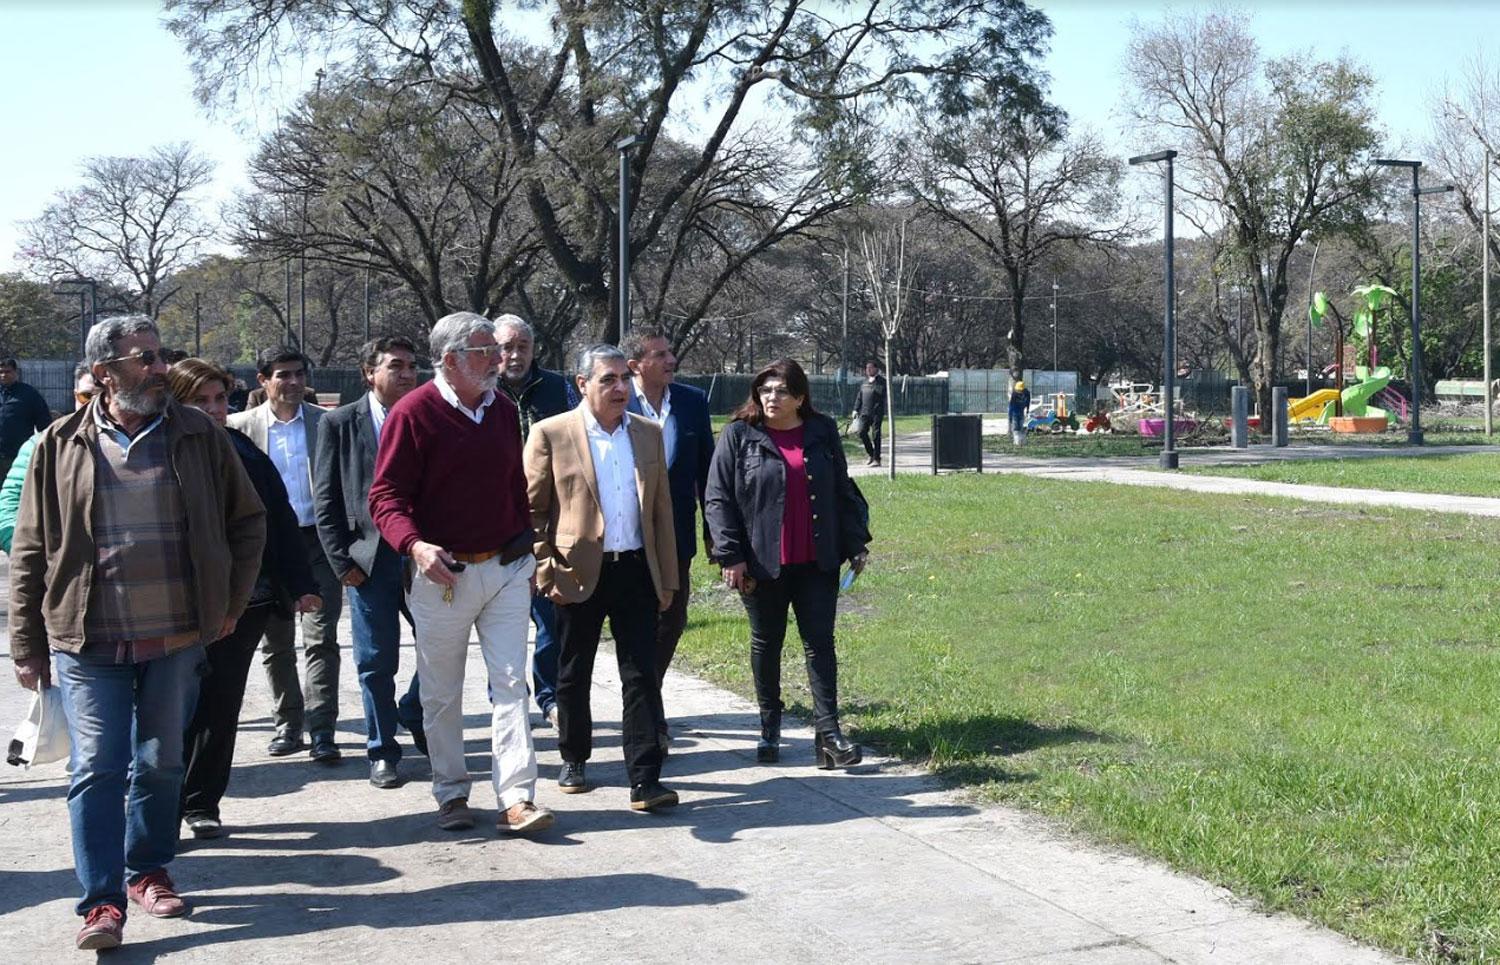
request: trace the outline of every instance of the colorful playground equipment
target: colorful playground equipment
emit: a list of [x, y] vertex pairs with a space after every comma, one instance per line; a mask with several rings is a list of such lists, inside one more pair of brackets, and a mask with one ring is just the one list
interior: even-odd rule
[[1032, 404], [1033, 413], [1027, 423], [1027, 431], [1043, 431], [1060, 432], [1065, 428], [1076, 432], [1079, 427], [1078, 419], [1069, 410], [1067, 393], [1055, 393], [1044, 397]]
[[[1355, 376], [1358, 381], [1340, 389], [1323, 389], [1303, 398], [1289, 400], [1288, 415], [1292, 421], [1314, 422], [1331, 427], [1335, 432], [1381, 432], [1396, 421], [1395, 412], [1369, 404], [1377, 397], [1406, 413], [1406, 400], [1389, 385], [1391, 373], [1388, 367], [1378, 366], [1373, 330], [1376, 314], [1396, 292], [1379, 284], [1356, 287], [1351, 294], [1362, 300], [1353, 318], [1352, 335], [1366, 341], [1370, 365], [1355, 365]], [[1330, 311], [1339, 320], [1338, 312], [1323, 292], [1317, 292], [1309, 308], [1310, 319], [1319, 325]], [[1336, 361], [1332, 368], [1338, 381], [1343, 382], [1343, 329], [1341, 324], [1338, 329]]]

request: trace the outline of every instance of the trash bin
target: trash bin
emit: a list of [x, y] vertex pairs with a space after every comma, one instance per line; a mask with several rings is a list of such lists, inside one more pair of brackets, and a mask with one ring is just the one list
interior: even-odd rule
[[943, 470], [956, 471], [971, 470], [982, 473], [982, 415], [948, 415], [932, 416], [932, 471], [934, 475]]

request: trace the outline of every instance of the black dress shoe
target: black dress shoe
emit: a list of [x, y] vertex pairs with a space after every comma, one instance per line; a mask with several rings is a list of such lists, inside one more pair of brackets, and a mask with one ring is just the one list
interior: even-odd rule
[[329, 763], [338, 761], [342, 756], [331, 734], [314, 735], [310, 755], [311, 759], [318, 762]]
[[383, 789], [398, 788], [402, 784], [396, 760], [383, 759], [371, 762], [369, 782], [375, 787]]
[[295, 735], [284, 733], [278, 733], [269, 743], [267, 751], [269, 755], [278, 757], [285, 756], [298, 752], [307, 746], [303, 740], [300, 733]]
[[587, 790], [585, 775], [585, 765], [581, 762], [571, 762], [563, 761], [558, 782], [559, 792], [570, 794], [581, 793]]
[[761, 732], [756, 749], [756, 758], [758, 763], [777, 763], [779, 759], [779, 753], [781, 722], [781, 711], [762, 711], [760, 716], [761, 720]]
[[634, 785], [631, 790], [630, 805], [632, 810], [649, 811], [676, 806], [680, 802], [677, 793], [667, 788], [655, 780]]

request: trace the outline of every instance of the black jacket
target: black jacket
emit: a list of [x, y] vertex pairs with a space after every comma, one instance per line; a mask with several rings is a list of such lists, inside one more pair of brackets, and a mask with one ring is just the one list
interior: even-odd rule
[[[704, 392], [692, 386], [674, 384], [669, 387], [671, 406], [670, 418], [676, 426], [674, 448], [668, 468], [679, 562], [691, 560], [696, 554], [697, 534], [696, 530], [697, 512], [704, 498], [714, 441], [707, 397]], [[638, 396], [632, 388], [627, 404], [627, 410], [638, 415], [643, 415]]]
[[575, 408], [579, 399], [570, 381], [561, 374], [543, 369], [534, 363], [521, 389], [515, 391], [502, 379], [499, 386], [518, 408], [521, 434], [523, 444], [533, 423]]
[[255, 446], [248, 436], [232, 427], [227, 431], [256, 492], [266, 509], [266, 539], [261, 568], [251, 599], [252, 604], [270, 598], [278, 614], [286, 618], [295, 615], [295, 600], [300, 596], [319, 593], [319, 589], [312, 572], [298, 522], [279, 472], [270, 458]]
[[886, 400], [887, 384], [884, 375], [879, 375], [872, 381], [867, 379], [859, 385], [856, 412], [863, 420], [882, 420], [886, 413]]
[[[711, 463], [705, 501], [705, 514], [712, 538], [715, 563], [725, 566], [746, 562], [748, 573], [758, 579], [773, 579], [780, 575], [781, 533], [785, 494], [785, 462], [766, 430], [743, 421], [731, 422], [720, 435]], [[849, 475], [836, 423], [826, 416], [817, 415], [805, 422], [804, 453], [812, 502], [817, 566], [824, 571], [837, 570], [842, 563], [864, 551], [871, 538], [868, 527], [868, 504]]]
[[52, 421], [51, 411], [40, 393], [29, 384], [19, 381], [8, 387], [0, 387], [0, 460], [13, 460], [22, 444], [35, 432], [47, 427]]

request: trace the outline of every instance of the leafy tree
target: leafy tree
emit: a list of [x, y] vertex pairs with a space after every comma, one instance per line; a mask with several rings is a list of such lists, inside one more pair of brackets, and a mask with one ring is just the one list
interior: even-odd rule
[[1249, 369], [1262, 411], [1269, 411], [1271, 387], [1279, 376], [1283, 319], [1289, 302], [1291, 265], [1298, 248], [1311, 236], [1329, 237], [1360, 223], [1373, 192], [1371, 157], [1379, 141], [1370, 98], [1374, 83], [1369, 74], [1348, 60], [1262, 59], [1243, 14], [1220, 12], [1169, 16], [1156, 24], [1135, 27], [1125, 70], [1134, 91], [1133, 112], [1144, 133], [1181, 152], [1178, 160], [1180, 212], [1207, 234], [1225, 230], [1227, 251], [1250, 290], [1256, 339]]
[[[983, 100], [1021, 113], [1041, 110], [1042, 95], [1032, 63], [1051, 31], [1047, 19], [1018, 0], [876, 0], [863, 4], [812, 4], [803, 0], [745, 3], [740, 0], [556, 0], [539, 4], [485, 0], [367, 3], [362, 0], [166, 0], [167, 21], [194, 61], [200, 99], [225, 101], [291, 52], [348, 58], [377, 81], [418, 78], [452, 98], [480, 102], [496, 111], [521, 175], [521, 193], [553, 270], [603, 339], [616, 336], [612, 297], [616, 285], [614, 172], [621, 138], [637, 134], [640, 142], [626, 153], [630, 176], [630, 251], [633, 262], [693, 221], [690, 211], [720, 204], [702, 186], [722, 177], [726, 159], [750, 134], [775, 135], [783, 164], [778, 191], [741, 210], [734, 232], [716, 236], [724, 261], [702, 294], [685, 306], [676, 337], [681, 343], [730, 277], [762, 251], [813, 226], [870, 187], [869, 142], [862, 106], [923, 101], [932, 112], [961, 115]], [[703, 137], [691, 144], [673, 136], [673, 123], [692, 108]], [[504, 29], [517, 15], [546, 23], [545, 36], [525, 38]]]
[[19, 273], [0, 273], [0, 352], [23, 357], [44, 358], [70, 358], [76, 356], [78, 350], [79, 312], [68, 313], [62, 306], [66, 303], [52, 294], [48, 286], [26, 278]]

